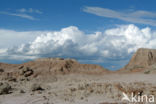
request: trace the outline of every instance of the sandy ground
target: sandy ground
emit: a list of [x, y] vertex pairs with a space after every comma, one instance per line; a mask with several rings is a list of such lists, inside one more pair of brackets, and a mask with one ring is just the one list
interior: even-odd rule
[[[122, 96], [123, 98], [122, 92], [129, 93], [135, 91], [143, 91], [143, 94], [152, 94], [156, 97], [156, 75], [154, 74], [117, 74], [95, 75], [87, 75], [73, 74], [69, 74], [67, 75], [61, 75], [53, 77], [50, 76], [45, 78], [40, 78], [29, 81], [23, 82], [12, 82], [17, 88], [17, 89], [13, 91], [13, 93], [5, 95], [0, 95], [0, 104], [101, 104], [105, 102], [109, 103], [118, 102], [122, 104], [121, 102]], [[34, 83], [39, 83], [44, 89], [43, 91], [37, 90], [39, 91], [33, 91], [35, 92], [30, 91], [30, 86]], [[25, 93], [20, 93], [20, 89], [24, 90]]]

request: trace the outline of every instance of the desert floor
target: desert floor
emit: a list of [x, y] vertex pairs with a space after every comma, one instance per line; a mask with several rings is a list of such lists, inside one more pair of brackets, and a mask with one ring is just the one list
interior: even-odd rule
[[[156, 75], [154, 74], [140, 74], [134, 73], [136, 74], [114, 74], [96, 75], [68, 74], [68, 75], [46, 76], [43, 78], [38, 78], [30, 81], [16, 82], [9, 82], [17, 89], [14, 89], [12, 93], [3, 95], [0, 95], [0, 104], [100, 104], [117, 103], [122, 104], [121, 100], [123, 96], [122, 92], [129, 94], [132, 92], [143, 92], [143, 94], [152, 94], [156, 97]], [[44, 90], [41, 90], [31, 91], [31, 86], [35, 83], [36, 83], [40, 85]]]

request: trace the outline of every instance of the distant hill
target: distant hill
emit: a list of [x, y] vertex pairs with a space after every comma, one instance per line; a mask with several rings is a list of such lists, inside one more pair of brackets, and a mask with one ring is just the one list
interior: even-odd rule
[[84, 74], [101, 74], [110, 72], [110, 71], [98, 65], [90, 64], [81, 64], [77, 61], [75, 59], [71, 59], [55, 58], [42, 58], [40, 59], [39, 59], [25, 63], [21, 64], [10, 64], [0, 63], [0, 70], [2, 74], [0, 75], [11, 77], [9, 76], [13, 77], [12, 76], [17, 78], [22, 76], [27, 77], [31, 77], [33, 78], [39, 76], [47, 76], [63, 74], [79, 73]]

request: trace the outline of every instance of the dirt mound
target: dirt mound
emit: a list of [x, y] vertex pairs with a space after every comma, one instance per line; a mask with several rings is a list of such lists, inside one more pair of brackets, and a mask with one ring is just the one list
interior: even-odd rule
[[81, 64], [77, 61], [75, 59], [71, 59], [55, 58], [41, 58], [43, 59], [38, 59], [34, 61], [29, 62], [22, 65], [25, 66], [30, 67], [35, 70], [36, 73], [41, 74], [60, 74], [77, 73], [94, 74], [98, 74], [106, 72], [108, 72], [108, 70], [103, 68], [103, 67], [97, 65], [89, 64]]
[[124, 69], [136, 71], [142, 71], [155, 64], [156, 64], [156, 49], [151, 49], [142, 48], [138, 49], [136, 53], [135, 52], [131, 59], [129, 63], [124, 67]]
[[81, 64], [77, 61], [73, 59], [54, 58], [42, 58], [40, 59], [39, 59], [25, 63], [21, 64], [10, 64], [0, 63], [0, 75], [2, 75], [4, 76], [3, 79], [13, 80], [13, 79], [15, 80], [20, 77], [22, 79], [20, 80], [25, 80], [25, 78], [29, 78], [33, 77], [34, 78], [38, 76], [42, 76], [62, 74], [78, 73], [85, 74], [99, 74], [108, 73], [109, 71], [98, 65], [88, 64]]

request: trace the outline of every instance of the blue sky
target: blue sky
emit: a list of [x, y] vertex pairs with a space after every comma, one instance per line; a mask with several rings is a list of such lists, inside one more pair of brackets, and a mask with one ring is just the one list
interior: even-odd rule
[[[156, 39], [156, 10], [155, 6], [156, 2], [155, 0], [0, 0], [0, 51], [1, 55], [0, 57], [0, 61], [5, 62], [15, 63], [33, 59], [41, 57], [64, 57], [77, 58], [80, 62], [89, 63], [93, 63], [102, 65], [107, 68], [114, 69], [120, 68], [127, 63], [131, 56], [137, 49], [142, 47], [149, 48], [156, 48], [154, 40]], [[73, 51], [75, 55], [71, 55]]]
[[38, 14], [34, 13], [30, 14], [31, 15], [38, 20], [32, 21], [17, 17], [2, 15], [1, 13], [0, 17], [1, 17], [0, 23], [1, 21], [0, 27], [3, 28], [13, 29], [20, 30], [44, 30], [59, 29], [63, 27], [71, 26], [72, 25], [77, 26], [81, 29], [87, 31], [94, 31], [103, 28], [112, 27], [112, 25], [117, 24], [126, 24], [131, 22], [129, 22], [121, 21], [117, 19], [114, 19], [99, 17], [95, 15], [86, 13], [82, 9], [86, 6], [106, 8], [119, 11], [141, 10], [152, 11], [150, 12], [155, 12], [155, 5], [156, 1], [154, 0], [65, 0], [67, 1], [61, 0], [32, 0], [16, 0], [12, 1], [8, 0], [1, 0], [0, 6], [0, 10], [3, 11], [7, 12], [12, 13], [16, 12], [16, 10], [24, 8], [27, 9], [31, 8], [39, 10], [43, 12], [42, 14]]

